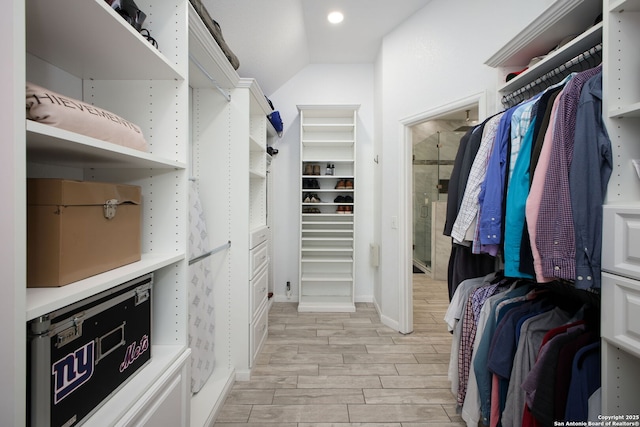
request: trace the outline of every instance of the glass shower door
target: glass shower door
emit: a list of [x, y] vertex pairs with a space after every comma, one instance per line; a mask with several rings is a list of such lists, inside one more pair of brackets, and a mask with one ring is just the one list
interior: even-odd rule
[[433, 212], [434, 202], [447, 202], [448, 185], [460, 140], [465, 132], [453, 131], [439, 131], [416, 143], [413, 147], [413, 234], [414, 246], [413, 257], [414, 265], [423, 270], [430, 271], [432, 267], [432, 233], [442, 233], [442, 229], [433, 226]]

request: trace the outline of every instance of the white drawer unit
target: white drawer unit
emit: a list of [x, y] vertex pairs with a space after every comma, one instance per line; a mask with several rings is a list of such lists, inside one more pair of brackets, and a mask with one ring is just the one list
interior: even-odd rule
[[268, 312], [267, 305], [263, 304], [251, 325], [250, 347], [252, 351], [251, 358], [251, 362], [252, 366], [267, 336], [268, 328]]
[[250, 250], [250, 270], [251, 272], [250, 277], [253, 279], [263, 266], [267, 264], [268, 260], [268, 246], [267, 242], [263, 242], [258, 246]]
[[252, 316], [256, 316], [258, 310], [263, 303], [267, 299], [268, 289], [268, 266], [265, 266], [255, 277], [251, 282], [251, 296]]
[[628, 352], [636, 356], [640, 356], [640, 281], [606, 273], [602, 275], [602, 317], [601, 322], [602, 336], [610, 342], [623, 348]]
[[252, 249], [264, 242], [268, 240], [269, 234], [269, 229], [266, 227], [261, 227], [254, 230], [250, 233], [250, 249]]
[[628, 277], [640, 279], [640, 205], [605, 205], [603, 211], [603, 238], [602, 261], [602, 270]]

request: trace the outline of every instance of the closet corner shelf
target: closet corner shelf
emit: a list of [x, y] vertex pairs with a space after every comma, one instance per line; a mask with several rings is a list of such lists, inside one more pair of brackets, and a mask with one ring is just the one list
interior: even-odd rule
[[317, 132], [339, 132], [352, 131], [356, 125], [354, 123], [303, 123], [302, 126], [304, 131]]
[[609, 11], [619, 13], [626, 11], [640, 11], [640, 0], [618, 0], [610, 2]]
[[29, 160], [36, 163], [53, 164], [72, 167], [91, 168], [148, 168], [171, 169], [186, 169], [185, 163], [162, 158], [149, 153], [122, 146], [29, 120], [26, 120], [26, 142]]
[[[354, 175], [302, 175], [303, 180], [304, 179], [311, 179], [315, 178], [318, 179], [331, 179], [329, 178], [338, 179], [354, 179]], [[325, 163], [328, 161], [309, 161], [305, 160], [304, 162], [314, 163], [325, 162]], [[347, 189], [337, 189], [341, 191]], [[312, 189], [302, 189], [305, 190], [314, 190]], [[332, 163], [336, 163], [338, 162], [334, 162]], [[354, 189], [350, 189], [348, 190], [352, 190]]]
[[627, 117], [634, 118], [640, 117], [640, 102], [638, 102], [633, 104], [625, 106], [611, 108], [608, 113], [610, 118], [614, 118], [618, 119]]
[[68, 305], [112, 288], [130, 280], [180, 261], [185, 258], [185, 253], [181, 254], [142, 254], [142, 260], [60, 287], [50, 288], [27, 288], [27, 295], [26, 312], [27, 320], [33, 319]]
[[353, 263], [353, 257], [331, 257], [331, 258], [319, 256], [315, 256], [311, 257], [309, 256], [305, 256], [300, 260], [304, 263]]
[[547, 52], [555, 45], [568, 35], [581, 33], [593, 23], [596, 17], [602, 10], [602, 2], [598, 0], [556, 0], [516, 36], [513, 38], [491, 57], [485, 61], [485, 64], [493, 68], [526, 65], [533, 57], [541, 55]]
[[349, 147], [354, 145], [354, 140], [332, 140], [328, 139], [318, 140], [312, 140], [306, 139], [302, 141], [303, 146], [308, 147], [329, 147], [333, 148], [338, 147]]
[[253, 152], [265, 152], [265, 149], [258, 139], [251, 135], [249, 139], [250, 139], [250, 151]]
[[250, 173], [250, 178], [255, 179], [262, 179], [266, 178], [266, 172], [254, 170], [250, 170], [249, 175]]
[[[106, 2], [99, 0], [88, 0], [79, 2], [74, 0], [58, 0], [54, 2], [47, 0], [31, 0], [25, 3], [27, 11], [27, 51], [32, 54], [82, 79], [109, 80], [144, 80], [148, 79], [167, 80], [185, 80], [185, 76], [157, 49], [150, 44], [144, 37], [118, 15]], [[31, 19], [31, 17], [40, 17], [43, 19]]]
[[575, 57], [586, 51], [599, 43], [602, 39], [602, 34], [603, 24], [600, 22], [572, 40], [564, 46], [556, 51], [546, 56], [545, 58], [511, 80], [498, 89], [500, 93], [510, 92], [532, 82], [537, 78], [546, 73], [560, 66], [570, 59]]

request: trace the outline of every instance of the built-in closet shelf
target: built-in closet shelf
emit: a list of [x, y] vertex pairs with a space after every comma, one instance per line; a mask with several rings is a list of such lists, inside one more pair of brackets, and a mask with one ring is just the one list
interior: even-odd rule
[[[304, 147], [324, 147], [328, 148], [337, 147], [350, 147], [354, 145], [354, 139], [342, 140], [320, 139], [315, 139], [311, 140], [309, 139], [305, 139], [301, 141]], [[311, 161], [317, 161], [316, 159]]]
[[[319, 217], [323, 218], [330, 217], [353, 217], [353, 214], [347, 213], [342, 214], [324, 213], [303, 213], [303, 216], [307, 217]], [[350, 222], [351, 225], [354, 222]]]
[[[314, 179], [312, 178], [319, 179], [354, 179], [354, 175], [302, 175], [303, 180], [304, 179]], [[337, 161], [325, 160], [323, 161], [325, 162], [329, 162], [338, 163]], [[312, 162], [320, 162], [320, 160], [312, 160], [314, 161], [309, 161]], [[347, 190], [345, 189], [339, 189], [342, 190]], [[307, 189], [302, 189], [305, 190], [309, 190]], [[352, 189], [347, 189], [350, 190], [354, 190]], [[303, 161], [307, 162], [307, 160]]]
[[31, 320], [68, 305], [110, 289], [125, 282], [183, 260], [186, 254], [142, 254], [141, 260], [61, 287], [49, 288], [27, 288], [26, 321]]
[[617, 107], [610, 109], [608, 114], [610, 118], [615, 118], [636, 117], [634, 118], [640, 117], [640, 102], [625, 106]]
[[520, 32], [484, 63], [491, 67], [522, 67], [527, 65], [531, 58], [546, 54], [563, 39], [572, 34], [581, 34], [588, 30], [595, 22], [596, 18], [602, 11], [602, 0], [555, 0], [552, 4]]
[[302, 241], [337, 241], [335, 242], [342, 241], [352, 241], [353, 239], [354, 238], [336, 237], [302, 237]]
[[[546, 57], [517, 76], [498, 89], [501, 92], [509, 92], [524, 86], [532, 82], [542, 75], [560, 66], [575, 57], [588, 50], [602, 41], [602, 32], [603, 24], [599, 23], [578, 36], [556, 51], [547, 55]], [[525, 68], [528, 62], [520, 65]]]
[[303, 252], [342, 252], [349, 253], [353, 252], [353, 248], [339, 247], [335, 246], [337, 247], [323, 247], [313, 248], [305, 247], [301, 248], [302, 253]]
[[[355, 191], [352, 189], [347, 189], [349, 190], [343, 189], [303, 189], [304, 194], [305, 193], [352, 193]], [[338, 203], [336, 204], [342, 205], [349, 204], [347, 203]], [[323, 204], [321, 203], [310, 203], [313, 204]], [[331, 203], [329, 202], [322, 202], [325, 203]]]
[[305, 229], [303, 228], [302, 232], [305, 233], [327, 234], [352, 234], [354, 230], [350, 230], [344, 229], [343, 230], [337, 229]]
[[352, 281], [354, 277], [350, 274], [330, 273], [324, 273], [322, 274], [302, 274], [301, 280], [307, 282], [337, 282]]
[[200, 17], [191, 4], [187, 1], [189, 25], [189, 59], [191, 63], [189, 67], [189, 85], [194, 88], [216, 88], [222, 90], [229, 100], [229, 91], [237, 86], [240, 78], [238, 74], [229, 62], [219, 45], [215, 41]]
[[263, 152], [265, 151], [263, 146], [260, 141], [253, 136], [250, 136], [250, 151], [255, 152]]
[[620, 0], [614, 1], [609, 5], [609, 10], [612, 12], [618, 12], [616, 13], [627, 11], [640, 11], [640, 0]]
[[185, 169], [187, 164], [159, 157], [149, 153], [122, 146], [33, 121], [26, 120], [26, 135], [27, 155], [30, 162], [82, 168], [108, 168], [112, 169], [131, 168]]
[[[355, 187], [356, 179], [356, 140], [357, 106], [348, 105], [298, 106], [300, 113], [300, 148], [301, 196], [299, 276], [299, 311], [342, 312], [355, 312], [354, 296], [355, 254], [355, 218], [353, 214], [356, 197]], [[349, 195], [352, 201], [339, 203], [335, 201], [337, 195]], [[309, 194], [315, 194], [322, 202], [305, 202]], [[318, 165], [322, 175], [307, 175], [310, 166], [317, 170]], [[349, 188], [335, 188], [345, 180], [352, 184]], [[324, 174], [326, 167], [332, 166], [330, 175]], [[313, 185], [319, 188], [305, 188]]]
[[302, 124], [304, 131], [309, 132], [343, 132], [352, 131], [354, 128], [354, 123], [344, 124], [326, 123], [328, 124]]
[[255, 179], [261, 179], [266, 178], [266, 173], [261, 171], [250, 170], [249, 175], [250, 173], [250, 178]]
[[[28, 52], [82, 79], [107, 80], [134, 80], [147, 79], [170, 80], [184, 80], [187, 76], [159, 50], [154, 47], [103, 0], [85, 0], [79, 2], [75, 0], [30, 0], [25, 3], [28, 18], [26, 25], [26, 46]], [[165, 43], [169, 46], [169, 39], [160, 39], [154, 29], [154, 25], [148, 25], [151, 34], [158, 42], [161, 49], [166, 48]], [[154, 24], [158, 31], [164, 24], [159, 16], [154, 16], [155, 20]]]
[[339, 262], [350, 263], [354, 261], [352, 257], [347, 258], [345, 257], [337, 257], [325, 258], [320, 256], [314, 257], [305, 256], [301, 259], [303, 263], [341, 263]]

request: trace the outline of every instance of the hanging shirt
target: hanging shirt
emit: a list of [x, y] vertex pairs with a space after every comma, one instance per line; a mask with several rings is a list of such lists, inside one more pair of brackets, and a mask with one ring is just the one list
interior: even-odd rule
[[451, 347], [448, 377], [451, 383], [451, 391], [456, 396], [458, 392], [458, 355], [463, 324], [462, 320], [468, 299], [474, 290], [496, 278], [494, 272], [484, 277], [473, 278], [465, 280], [459, 285], [453, 294], [451, 301], [445, 315], [444, 319], [453, 335]]
[[543, 192], [546, 175], [551, 156], [556, 119], [556, 115], [559, 104], [562, 103], [562, 92], [554, 101], [552, 108], [550, 121], [544, 139], [526, 203], [525, 213], [533, 259], [537, 283], [544, 283], [553, 280], [552, 278], [545, 278], [542, 273], [542, 265], [537, 247], [535, 244], [537, 231], [536, 228], [538, 215]]
[[524, 137], [529, 127], [532, 120], [532, 114], [537, 101], [542, 94], [541, 93], [517, 106], [515, 111], [511, 119], [511, 136], [510, 165], [507, 180], [508, 185], [510, 185], [511, 176], [512, 176], [516, 161], [519, 156], [520, 148]]
[[[487, 364], [490, 344], [497, 326], [496, 311], [500, 303], [506, 301], [512, 301], [514, 298], [522, 296], [529, 291], [529, 287], [525, 285], [520, 285], [501, 294], [496, 295], [488, 299], [481, 311], [488, 311], [485, 325], [483, 329], [480, 339], [477, 338], [478, 346], [474, 348], [474, 353], [473, 366], [478, 390], [479, 420], [485, 425], [489, 425], [491, 394], [491, 374], [487, 368]], [[465, 411], [468, 415], [468, 418], [477, 423], [478, 420], [471, 415], [477, 412], [474, 402], [468, 403], [466, 399], [463, 409], [463, 418], [468, 421], [464, 416]]]
[[611, 143], [602, 118], [602, 74], [601, 72], [584, 83], [577, 109], [576, 126], [573, 157], [569, 174], [569, 183], [575, 233], [576, 257], [576, 268], [575, 285], [578, 289], [601, 288], [602, 215], [602, 207], [613, 165]]
[[551, 329], [559, 326], [567, 322], [571, 319], [571, 315], [557, 307], [544, 313], [525, 320], [522, 326], [520, 338], [514, 360], [509, 384], [508, 395], [502, 415], [502, 423], [503, 427], [520, 427], [523, 416], [523, 411], [525, 400], [525, 394], [521, 385], [534, 364], [543, 339], [546, 333]]
[[[562, 87], [557, 87], [546, 91], [539, 99], [536, 113], [536, 117], [532, 140], [533, 142], [529, 170], [530, 187], [533, 180], [534, 172], [537, 164], [544, 139], [551, 117], [551, 113], [554, 101], [562, 89]], [[522, 241], [520, 247], [520, 262], [519, 271], [527, 273], [532, 277], [535, 277], [534, 261], [530, 241], [531, 243], [525, 214], [525, 223], [522, 232]]]
[[534, 118], [523, 138], [520, 149], [520, 153], [517, 158], [513, 170], [513, 174], [507, 192], [505, 217], [504, 250], [505, 276], [511, 277], [532, 278], [532, 274], [520, 272], [520, 246], [522, 242], [522, 235], [524, 226], [526, 201], [529, 191], [529, 170], [535, 123], [535, 118]]
[[475, 129], [475, 127], [466, 133], [461, 139], [458, 148], [449, 182], [447, 210], [443, 235], [450, 236], [453, 225], [457, 217], [458, 211], [457, 198], [458, 200], [458, 184], [460, 180], [460, 173], [463, 159], [471, 136]]
[[502, 224], [502, 205], [505, 182], [507, 161], [508, 145], [510, 134], [511, 118], [515, 110], [515, 106], [504, 113], [500, 121], [493, 149], [487, 167], [485, 179], [481, 185], [479, 196], [479, 207], [478, 233], [482, 247], [481, 251], [493, 256], [497, 255], [502, 236], [501, 228]]
[[480, 191], [480, 185], [484, 180], [486, 175], [488, 162], [494, 143], [499, 123], [503, 114], [498, 114], [487, 121], [483, 131], [480, 145], [471, 167], [467, 181], [461, 205], [455, 222], [452, 229], [451, 236], [456, 243], [462, 243], [465, 239], [465, 235], [473, 222], [474, 224], [478, 209], [478, 195]]
[[577, 74], [568, 82], [563, 94], [564, 103], [560, 104], [557, 112], [552, 151], [538, 215], [536, 229], [536, 244], [541, 258], [543, 276], [570, 280], [574, 280], [576, 265], [575, 236], [569, 186], [569, 170], [572, 161], [577, 108], [581, 90], [586, 81], [598, 73], [601, 67], [597, 67]]
[[449, 183], [449, 189], [445, 227], [445, 234], [450, 236], [454, 224], [459, 212], [467, 182], [472, 165], [480, 146], [486, 121], [473, 128], [465, 134], [466, 140], [466, 144], [461, 141], [461, 145], [457, 153]]
[[589, 399], [594, 392], [601, 386], [601, 377], [600, 373], [601, 361], [600, 342], [599, 341], [581, 348], [574, 358], [565, 416], [565, 420], [583, 421], [587, 419], [589, 415]]

